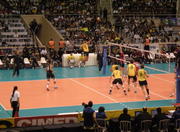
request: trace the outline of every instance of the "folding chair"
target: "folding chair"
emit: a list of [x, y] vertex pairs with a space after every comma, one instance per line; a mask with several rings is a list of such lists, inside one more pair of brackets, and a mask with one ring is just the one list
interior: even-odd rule
[[170, 58], [174, 61], [175, 61], [175, 57], [176, 58], [174, 54], [175, 53], [170, 53]]
[[99, 127], [98, 126], [95, 130], [95, 132], [106, 132], [107, 131], [107, 127], [106, 124], [107, 126], [106, 121], [105, 119], [97, 118], [96, 120]]
[[180, 132], [180, 119], [177, 119], [175, 122], [175, 128], [177, 132]]
[[167, 119], [162, 119], [164, 120], [160, 120], [159, 125], [158, 131], [159, 130], [161, 132], [168, 132], [169, 122], [171, 120]]
[[145, 120], [141, 121], [141, 129], [140, 127], [141, 131], [142, 132], [150, 132], [151, 128], [152, 122], [151, 120]]
[[4, 68], [4, 64], [0, 58], [0, 69]]
[[14, 64], [14, 58], [11, 58], [10, 61], [9, 68], [13, 68]]
[[31, 64], [28, 58], [24, 58], [24, 64], [26, 68], [30, 68], [31, 66]]
[[40, 62], [43, 67], [45, 67], [47, 65], [47, 61], [46, 60], [44, 57], [41, 57]]
[[131, 121], [120, 121], [120, 132], [131, 132]]

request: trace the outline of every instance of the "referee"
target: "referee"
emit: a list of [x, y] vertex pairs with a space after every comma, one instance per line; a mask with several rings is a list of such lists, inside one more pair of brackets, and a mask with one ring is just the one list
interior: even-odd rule
[[18, 52], [16, 50], [14, 57], [14, 63], [13, 72], [13, 76], [16, 76], [14, 75], [19, 76], [19, 71], [20, 67], [21, 59]]

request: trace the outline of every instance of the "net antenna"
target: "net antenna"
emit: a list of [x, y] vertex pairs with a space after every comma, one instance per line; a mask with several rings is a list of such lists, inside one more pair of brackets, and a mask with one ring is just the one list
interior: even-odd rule
[[[120, 48], [121, 51], [123, 48], [124, 48], [132, 50], [141, 52], [142, 53], [149, 53], [150, 56], [154, 56], [154, 59], [156, 55], [157, 55], [164, 57], [167, 61], [168, 59], [168, 70], [164, 70], [153, 68], [154, 67], [144, 66], [150, 69], [159, 71], [160, 72], [166, 73], [170, 73], [171, 69], [171, 58], [165, 54], [159, 53], [154, 52], [138, 48], [132, 47], [125, 45], [114, 43], [109, 42], [108, 44], [109, 48], [109, 49], [112, 49], [109, 47], [113, 46], [116, 46]], [[119, 60], [120, 61], [124, 61], [124, 63], [128, 63], [130, 62], [126, 59], [121, 59], [111, 55], [111, 50], [110, 50], [109, 51], [108, 57]]]

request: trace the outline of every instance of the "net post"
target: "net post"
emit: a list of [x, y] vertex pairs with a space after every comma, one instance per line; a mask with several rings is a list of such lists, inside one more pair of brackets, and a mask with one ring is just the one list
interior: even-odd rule
[[168, 71], [171, 72], [171, 59], [169, 55], [169, 62]]
[[180, 66], [177, 66], [176, 69], [176, 103], [180, 103]]
[[108, 47], [107, 46], [103, 46], [103, 74], [106, 74], [106, 70], [107, 60], [107, 51]]

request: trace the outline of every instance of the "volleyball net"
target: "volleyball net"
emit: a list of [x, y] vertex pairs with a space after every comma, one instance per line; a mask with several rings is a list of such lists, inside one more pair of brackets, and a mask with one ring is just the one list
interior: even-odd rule
[[[104, 64], [108, 64], [111, 65], [116, 64], [121, 66], [121, 65], [123, 62], [125, 66], [124, 70], [128, 69], [126, 67], [128, 63], [132, 60], [136, 63], [140, 64], [144, 64], [145, 69], [148, 73], [150, 77], [149, 80], [151, 80], [150, 87], [156, 88], [159, 89], [163, 89], [167, 90], [168, 95], [161, 95], [161, 92], [153, 92], [153, 90], [152, 89], [151, 94], [153, 94], [156, 96], [158, 96], [163, 99], [168, 99], [170, 94], [173, 93], [175, 93], [175, 84], [174, 75], [171, 73], [174, 72], [174, 59], [176, 58], [171, 58], [165, 54], [156, 52], [148, 51], [143, 49], [127, 46], [129, 45], [123, 45], [115, 43], [107, 43], [109, 44], [105, 46], [105, 50], [104, 54], [106, 54], [104, 57], [103, 62], [104, 60], [108, 61], [105, 63], [104, 61]], [[127, 71], [124, 71], [125, 75], [127, 75]], [[107, 60], [105, 59], [106, 57], [107, 59]]]
[[174, 67], [175, 55], [172, 53], [163, 53], [150, 51], [134, 47], [126, 45], [123, 45], [115, 43], [108, 43], [107, 47], [108, 47], [107, 55], [108, 53], [108, 59], [107, 60], [109, 64], [111, 64], [115, 63], [119, 64], [123, 62], [126, 64], [131, 60], [132, 60], [139, 63], [147, 65], [145, 67], [152, 72], [154, 71], [154, 73], [169, 73], [174, 72]]

